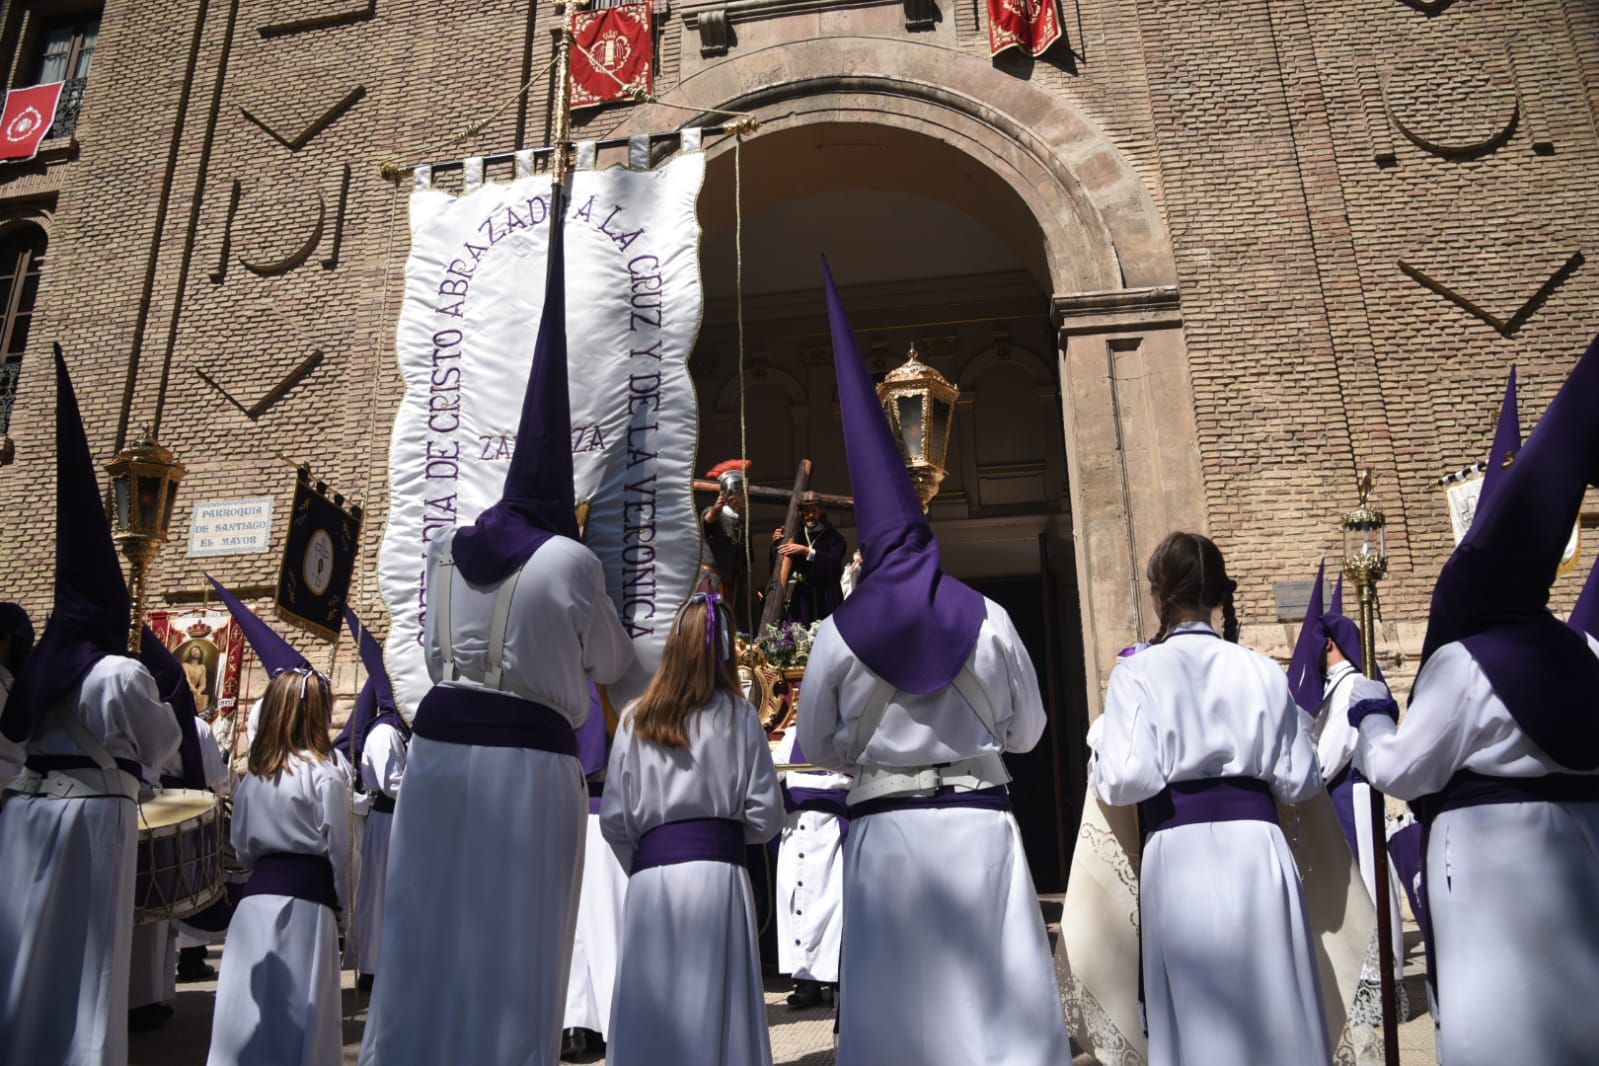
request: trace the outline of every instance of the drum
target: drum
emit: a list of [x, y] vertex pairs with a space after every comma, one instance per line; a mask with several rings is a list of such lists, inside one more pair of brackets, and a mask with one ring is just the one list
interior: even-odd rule
[[224, 831], [220, 798], [207, 791], [175, 789], [162, 791], [139, 805], [140, 819], [134, 899], [135, 924], [185, 918], [204, 910], [223, 894], [223, 859]]

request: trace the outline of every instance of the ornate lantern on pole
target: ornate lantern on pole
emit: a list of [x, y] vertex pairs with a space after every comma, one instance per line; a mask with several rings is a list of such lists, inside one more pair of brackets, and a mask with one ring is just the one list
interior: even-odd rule
[[187, 471], [170, 450], [157, 443], [150, 426], [146, 423], [135, 441], [104, 463], [112, 482], [114, 508], [112, 516], [115, 540], [130, 563], [133, 606], [129, 645], [130, 651], [138, 653], [145, 614], [145, 585], [147, 568], [167, 539], [178, 485]]
[[[1379, 677], [1376, 659], [1376, 584], [1386, 573], [1388, 563], [1385, 538], [1386, 518], [1369, 500], [1374, 477], [1369, 469], [1362, 471], [1357, 483], [1359, 496], [1357, 508], [1344, 516], [1344, 572], [1358, 590], [1363, 663], [1366, 677]], [[1387, 903], [1390, 893], [1384, 796], [1373, 787], [1371, 791], [1370, 828], [1375, 870], [1378, 953], [1385, 1064], [1392, 1066], [1399, 1064], [1397, 1003], [1394, 974], [1392, 915]]]
[[877, 392], [908, 468], [924, 512], [928, 509], [948, 471], [945, 465], [954, 412], [959, 390], [938, 371], [922, 362], [913, 343], [909, 350], [907, 361], [890, 372], [878, 387]]

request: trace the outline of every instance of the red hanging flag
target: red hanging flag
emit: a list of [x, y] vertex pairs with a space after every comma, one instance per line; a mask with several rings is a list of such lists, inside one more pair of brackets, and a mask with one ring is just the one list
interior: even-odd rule
[[571, 62], [572, 78], [571, 106], [575, 109], [595, 106], [630, 98], [639, 93], [649, 94], [653, 89], [653, 61], [652, 2], [647, 1], [602, 8], [588, 8], [577, 12], [573, 22], [574, 45]]
[[3, 113], [0, 117], [0, 161], [19, 161], [31, 159], [35, 156], [42, 141], [52, 125], [63, 86], [61, 81], [24, 88], [9, 90], [6, 95]]
[[990, 33], [991, 57], [1009, 48], [1017, 48], [1029, 56], [1039, 56], [1055, 43], [1063, 34], [1057, 0], [987, 0]]

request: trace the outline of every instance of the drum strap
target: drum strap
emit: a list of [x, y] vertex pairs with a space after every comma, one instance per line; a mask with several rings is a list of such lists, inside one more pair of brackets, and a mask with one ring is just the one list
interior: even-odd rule
[[[514, 595], [522, 570], [519, 568], [500, 582], [497, 588], [489, 634], [485, 675], [482, 684], [497, 691], [501, 689], [504, 650]], [[451, 603], [455, 565], [452, 542], [445, 546], [439, 563], [443, 589], [436, 603], [436, 626], [445, 672], [445, 680], [457, 681], [461, 676], [454, 653]]]

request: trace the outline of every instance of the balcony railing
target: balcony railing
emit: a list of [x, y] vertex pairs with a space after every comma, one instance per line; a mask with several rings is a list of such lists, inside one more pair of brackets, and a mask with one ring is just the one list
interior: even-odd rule
[[87, 76], [64, 81], [53, 123], [46, 139], [71, 139], [75, 134], [87, 80]]
[[21, 359], [0, 363], [0, 436], [8, 434], [21, 368]]

